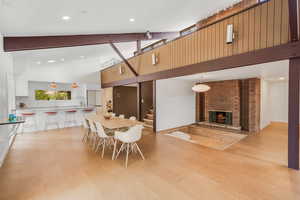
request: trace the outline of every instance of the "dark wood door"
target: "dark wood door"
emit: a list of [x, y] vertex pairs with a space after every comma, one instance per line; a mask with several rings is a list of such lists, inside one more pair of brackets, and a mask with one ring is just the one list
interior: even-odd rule
[[128, 118], [132, 116], [138, 117], [137, 113], [138, 111], [137, 102], [138, 94], [137, 87], [129, 86], [118, 86], [113, 88], [113, 110], [117, 115], [124, 114], [126, 118]]
[[141, 120], [143, 120], [146, 115], [149, 111], [151, 109], [153, 109], [153, 81], [149, 81], [145, 82], [142, 82], [141, 85]]

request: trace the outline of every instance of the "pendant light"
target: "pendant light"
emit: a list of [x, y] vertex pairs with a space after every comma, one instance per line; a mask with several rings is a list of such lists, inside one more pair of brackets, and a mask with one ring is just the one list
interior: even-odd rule
[[77, 83], [72, 83], [71, 87], [74, 88], [74, 89], [79, 87]]
[[50, 83], [50, 86], [49, 87], [53, 89], [56, 89], [57, 88], [57, 84], [54, 82]]
[[197, 84], [193, 86], [192, 89], [194, 92], [208, 92], [206, 91], [210, 90], [210, 86], [209, 86], [205, 84]]

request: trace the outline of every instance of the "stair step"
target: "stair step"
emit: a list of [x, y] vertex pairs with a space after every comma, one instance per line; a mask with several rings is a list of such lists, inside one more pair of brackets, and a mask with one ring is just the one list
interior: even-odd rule
[[144, 127], [147, 128], [153, 129], [153, 127], [154, 126], [150, 125], [144, 123]]
[[148, 120], [149, 119], [153, 120], [154, 119], [153, 114], [146, 114]]
[[144, 118], [144, 122], [149, 125], [152, 125], [153, 124], [153, 120], [152, 119], [148, 119]]

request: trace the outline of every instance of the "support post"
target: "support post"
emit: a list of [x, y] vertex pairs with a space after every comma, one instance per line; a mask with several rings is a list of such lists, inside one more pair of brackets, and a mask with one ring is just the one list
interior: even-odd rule
[[289, 96], [288, 103], [289, 101], [288, 110], [288, 166], [289, 168], [299, 170], [299, 91], [300, 63], [300, 57], [298, 58], [292, 58], [290, 59], [289, 68]]

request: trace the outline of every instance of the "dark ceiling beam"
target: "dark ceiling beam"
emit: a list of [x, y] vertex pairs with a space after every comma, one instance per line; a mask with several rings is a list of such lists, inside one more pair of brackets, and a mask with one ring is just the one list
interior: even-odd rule
[[146, 33], [131, 33], [109, 34], [73, 35], [44, 36], [36, 36], [14, 37], [4, 37], [4, 51], [8, 52], [12, 51], [31, 50], [55, 48], [69, 47], [91, 45], [106, 44], [111, 42], [115, 43], [126, 42], [134, 42], [138, 40], [161, 39], [169, 38], [173, 38], [179, 36], [179, 32], [151, 32], [151, 38], [148, 37]]
[[297, 5], [299, 1], [297, 0], [288, 0], [289, 13], [289, 17], [290, 33], [291, 39], [293, 42], [298, 40], [298, 30], [299, 26], [298, 18], [298, 5]]
[[112, 43], [110, 43], [111, 46], [118, 55], [128, 67], [132, 73], [136, 76], [138, 76], [138, 74], [127, 60], [121, 53], [116, 46]]

